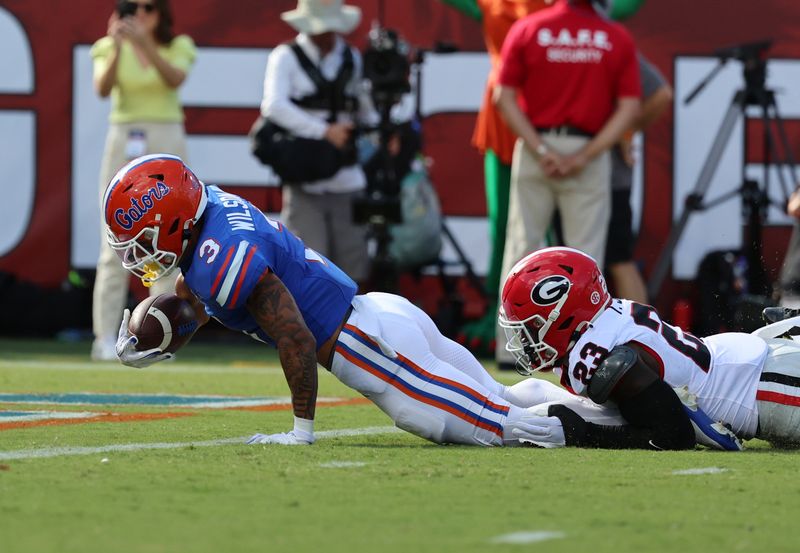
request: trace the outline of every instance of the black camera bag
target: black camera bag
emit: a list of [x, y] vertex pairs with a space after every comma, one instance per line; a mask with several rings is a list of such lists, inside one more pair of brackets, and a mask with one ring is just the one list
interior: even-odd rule
[[[263, 164], [269, 165], [285, 184], [307, 183], [330, 178], [342, 168], [355, 162], [354, 148], [339, 149], [325, 139], [311, 139], [298, 137], [260, 114], [250, 130], [251, 151]], [[351, 49], [346, 47], [343, 62], [335, 80], [331, 81], [326, 80], [319, 70], [304, 53], [297, 43], [293, 42], [291, 47], [300, 64], [316, 86], [318, 92], [294, 102], [301, 107], [330, 110], [329, 122], [334, 122], [340, 109], [345, 108], [355, 110], [355, 99], [346, 97], [343, 91], [353, 75], [353, 58]]]

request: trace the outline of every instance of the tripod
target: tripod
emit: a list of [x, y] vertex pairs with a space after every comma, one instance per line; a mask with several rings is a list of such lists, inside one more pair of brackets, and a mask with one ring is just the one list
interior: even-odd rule
[[[355, 221], [369, 224], [369, 235], [377, 241], [371, 280], [381, 290], [396, 290], [397, 267], [389, 252], [392, 238], [388, 225], [403, 223], [400, 199], [402, 177], [410, 170], [412, 158], [423, 149], [421, 93], [422, 89], [422, 68], [426, 51], [417, 47], [410, 62], [406, 56], [407, 47], [394, 31], [381, 27], [378, 23], [370, 33], [373, 52], [364, 54], [365, 74], [372, 74], [372, 98], [380, 116], [378, 127], [361, 130], [379, 130], [379, 141], [375, 158], [367, 164], [374, 170], [367, 171], [369, 177], [366, 197], [354, 203]], [[484, 299], [489, 296], [453, 233], [442, 218], [440, 233], [450, 244], [458, 260], [452, 262], [442, 260], [440, 256], [425, 266], [436, 266], [446, 300], [455, 306], [460, 303], [454, 280], [446, 274], [446, 266], [459, 265], [463, 268], [468, 282]], [[396, 161], [407, 156], [401, 140], [400, 153], [390, 154], [388, 145], [393, 137], [402, 136], [397, 132], [405, 127], [412, 129], [416, 142], [412, 156], [397, 163]], [[413, 90], [413, 112], [408, 123], [393, 123], [391, 119], [392, 108]], [[435, 52], [448, 53], [456, 50], [448, 45], [437, 44]], [[458, 311], [457, 306], [449, 310]]]
[[[745, 87], [735, 92], [692, 191], [685, 199], [683, 211], [671, 230], [667, 242], [658, 259], [648, 284], [648, 295], [656, 298], [667, 274], [674, 252], [691, 215], [696, 211], [704, 211], [736, 196], [741, 197], [745, 222], [744, 253], [748, 262], [748, 279], [750, 293], [768, 295], [770, 290], [762, 260], [763, 242], [763, 224], [767, 216], [767, 208], [771, 205], [785, 207], [790, 193], [790, 188], [786, 181], [783, 169], [787, 166], [794, 183], [798, 183], [795, 166], [785, 129], [776, 104], [774, 91], [766, 88], [766, 51], [771, 45], [771, 41], [761, 41], [718, 50], [714, 53], [720, 58], [718, 63], [683, 101], [688, 105], [731, 59], [743, 61]], [[739, 117], [746, 119], [748, 106], [760, 107], [763, 130], [764, 173], [763, 183], [747, 178], [746, 170], [747, 132], [744, 133], [745, 141], [741, 171], [742, 183], [738, 188], [726, 193], [715, 199], [704, 202], [705, 196]], [[770, 169], [773, 165], [778, 167], [777, 173], [783, 193], [783, 201], [779, 202], [769, 198], [770, 178]], [[777, 149], [778, 140], [784, 153], [784, 159], [779, 158]], [[777, 128], [777, 141], [774, 133], [773, 126]]]
[[[442, 234], [448, 240], [458, 260], [450, 263], [444, 261], [440, 255], [436, 264], [445, 298], [445, 303], [441, 308], [437, 318], [437, 324], [446, 335], [453, 335], [461, 323], [461, 309], [463, 305], [463, 301], [456, 288], [456, 284], [453, 279], [448, 277], [446, 271], [446, 265], [461, 265], [468, 283], [478, 294], [482, 300], [489, 300], [490, 294], [474, 270], [472, 264], [443, 217], [441, 227]], [[415, 85], [415, 121], [422, 121], [422, 96], [421, 92], [422, 68], [426, 51], [418, 48], [412, 67]], [[453, 45], [438, 43], [433, 51], [440, 53], [452, 53], [457, 50]], [[420, 148], [422, 148], [422, 136], [420, 136]]]

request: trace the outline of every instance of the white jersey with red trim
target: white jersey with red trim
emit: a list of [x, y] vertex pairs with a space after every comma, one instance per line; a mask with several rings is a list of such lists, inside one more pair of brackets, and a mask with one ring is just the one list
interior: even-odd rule
[[758, 425], [756, 393], [761, 371], [768, 353], [767, 343], [760, 337], [742, 333], [724, 333], [700, 339], [679, 328], [663, 322], [654, 308], [627, 300], [614, 299], [577, 342], [569, 354], [567, 369], [560, 369], [561, 384], [580, 395], [587, 395], [587, 385], [600, 363], [615, 346], [632, 343], [649, 352], [658, 364], [661, 378], [674, 388], [687, 387], [690, 393], [697, 396], [698, 405], [713, 419], [729, 423], [736, 434], [746, 439], [755, 436]]

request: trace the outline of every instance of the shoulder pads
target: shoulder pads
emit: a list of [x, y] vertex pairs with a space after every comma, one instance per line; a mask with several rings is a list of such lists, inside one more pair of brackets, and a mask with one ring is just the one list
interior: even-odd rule
[[597, 404], [601, 404], [605, 403], [616, 385], [621, 379], [639, 360], [638, 354], [630, 347], [624, 345], [620, 345], [613, 348], [601, 363], [591, 378], [588, 385], [588, 397]]

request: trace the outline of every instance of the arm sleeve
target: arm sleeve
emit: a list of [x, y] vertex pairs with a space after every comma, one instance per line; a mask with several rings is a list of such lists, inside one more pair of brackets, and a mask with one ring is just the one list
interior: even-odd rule
[[363, 73], [363, 59], [361, 55], [355, 48], [351, 48], [353, 55], [353, 61], [354, 67], [353, 76], [349, 85], [351, 89], [355, 91], [355, 95], [358, 99], [358, 111], [355, 116], [360, 124], [367, 126], [377, 126], [380, 122], [380, 116], [377, 111], [367, 88], [364, 84]]
[[289, 46], [285, 45], [280, 45], [271, 52], [268, 58], [265, 75], [264, 86], [264, 94], [261, 106], [261, 114], [276, 124], [286, 129], [296, 136], [313, 139], [323, 139], [327, 126], [326, 122], [305, 112], [292, 102], [290, 95], [293, 71], [300, 69]]
[[225, 309], [234, 309], [245, 304], [247, 299], [261, 278], [270, 268], [266, 258], [257, 246], [245, 240], [230, 242], [223, 250], [215, 262], [212, 273], [211, 297], [216, 304]]
[[656, 91], [666, 84], [666, 80], [656, 67], [652, 64], [643, 56], [640, 53], [638, 57], [639, 61], [640, 75], [643, 99], [646, 99], [653, 95]]
[[179, 35], [173, 39], [170, 50], [169, 62], [175, 67], [188, 75], [189, 71], [193, 65], [196, 58], [196, 47], [194, 41], [187, 35]]
[[502, 85], [516, 88], [520, 88], [524, 81], [526, 70], [524, 60], [525, 36], [526, 24], [525, 26], [521, 20], [514, 23], [504, 41], [501, 52], [500, 70], [498, 82]]
[[628, 33], [624, 31], [625, 41], [623, 47], [620, 72], [618, 77], [617, 98], [634, 97], [641, 98], [641, 87], [639, 66], [639, 62], [634, 44], [632, 39]]
[[607, 426], [586, 422], [573, 411], [562, 405], [550, 405], [548, 414], [559, 418], [563, 425], [567, 445], [571, 446], [616, 449], [638, 449], [681, 450], [693, 448], [696, 442], [693, 428], [679, 400], [672, 389], [663, 381], [655, 380], [646, 388], [634, 396], [618, 404], [620, 412], [628, 423], [624, 426]]
[[478, 4], [477, 0], [440, 0], [445, 4], [447, 4], [455, 8], [474, 20], [481, 21], [482, 19], [482, 13]]
[[626, 346], [618, 346], [607, 356], [589, 381], [588, 392], [589, 398], [601, 404], [609, 399], [616, 402], [622, 415], [628, 424], [624, 426], [604, 426], [586, 422], [579, 416], [564, 406], [553, 406], [549, 415], [559, 417], [564, 427], [567, 445], [607, 448], [688, 449], [695, 445], [695, 436], [693, 428], [680, 400], [670, 386], [645, 364], [634, 350]]
[[108, 62], [108, 57], [112, 47], [113, 41], [108, 37], [103, 37], [94, 43], [90, 51], [90, 55], [93, 61], [93, 74], [95, 78], [104, 70]]

